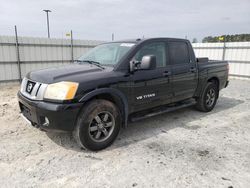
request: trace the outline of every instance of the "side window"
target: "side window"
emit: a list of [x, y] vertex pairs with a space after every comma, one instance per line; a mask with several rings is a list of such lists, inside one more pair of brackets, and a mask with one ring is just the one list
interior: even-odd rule
[[138, 51], [134, 57], [135, 60], [140, 61], [141, 61], [143, 56], [148, 55], [155, 55], [156, 57], [156, 61], [157, 67], [164, 67], [166, 64], [166, 54], [165, 43], [163, 42], [154, 42], [150, 44], [148, 44], [144, 46]]
[[183, 64], [191, 62], [189, 61], [190, 59], [188, 51], [188, 47], [186, 43], [184, 42], [168, 42], [169, 54], [170, 58], [170, 62], [173, 64]]

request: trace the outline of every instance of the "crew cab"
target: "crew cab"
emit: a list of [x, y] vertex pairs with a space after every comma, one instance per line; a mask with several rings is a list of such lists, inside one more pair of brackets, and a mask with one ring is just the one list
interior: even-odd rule
[[193, 105], [199, 110], [205, 112], [211, 111], [214, 107], [219, 96], [219, 91], [228, 85], [228, 63], [225, 61], [211, 61], [206, 58], [196, 58], [191, 44], [188, 40], [169, 38], [152, 38], [148, 39], [142, 39], [118, 41], [101, 44], [92, 49], [69, 65], [35, 71], [28, 73], [22, 82], [20, 91], [18, 93], [19, 104], [22, 116], [35, 127], [48, 131], [56, 130], [72, 132], [79, 146], [92, 150], [99, 150], [107, 147], [112, 144], [122, 127], [127, 127], [129, 122], [138, 120]]

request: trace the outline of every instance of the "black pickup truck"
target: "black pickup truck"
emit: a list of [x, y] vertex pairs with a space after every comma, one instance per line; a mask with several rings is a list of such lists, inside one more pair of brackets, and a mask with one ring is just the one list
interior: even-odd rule
[[229, 69], [227, 61], [209, 61], [208, 58], [196, 58], [192, 47], [189, 40], [168, 38], [153, 38], [149, 39], [141, 39], [111, 42], [102, 44], [94, 48], [70, 65], [40, 70], [28, 73], [22, 82], [21, 88], [18, 94], [19, 104], [22, 116], [35, 127], [48, 131], [53, 130], [69, 131], [72, 132], [78, 144], [83, 147], [93, 150], [99, 150], [107, 147], [112, 144], [119, 132], [121, 127], [126, 127], [129, 121], [134, 121], [193, 105], [199, 110], [205, 112], [211, 111], [214, 107], [219, 96], [219, 91], [228, 85], [228, 73]]

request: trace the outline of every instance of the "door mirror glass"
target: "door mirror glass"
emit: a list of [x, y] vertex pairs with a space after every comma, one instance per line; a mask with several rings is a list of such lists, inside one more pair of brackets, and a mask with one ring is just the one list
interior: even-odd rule
[[152, 70], [156, 68], [156, 56], [152, 55], [146, 55], [145, 57], [144, 55], [140, 64], [140, 69], [143, 70]]
[[130, 72], [133, 72], [137, 70], [152, 70], [156, 68], [156, 56], [152, 55], [145, 55], [147, 56], [143, 56], [141, 61], [131, 61], [130, 64]]

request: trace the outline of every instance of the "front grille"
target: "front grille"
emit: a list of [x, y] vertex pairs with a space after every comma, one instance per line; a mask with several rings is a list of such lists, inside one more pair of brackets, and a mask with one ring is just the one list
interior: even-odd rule
[[23, 95], [28, 98], [34, 100], [42, 100], [44, 95], [44, 93], [47, 87], [47, 84], [45, 84], [37, 82], [34, 81], [26, 78], [24, 78], [21, 85], [21, 90], [20, 90]]

